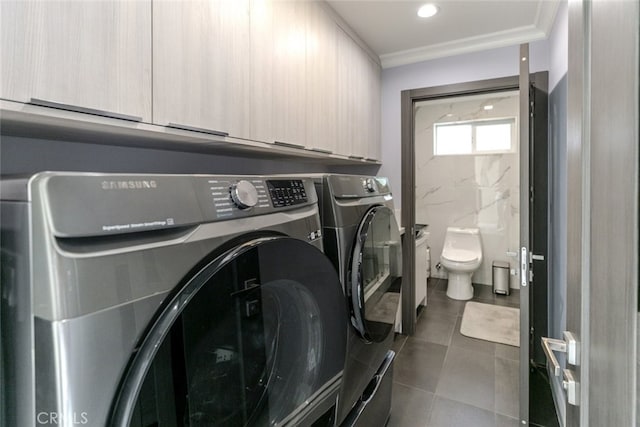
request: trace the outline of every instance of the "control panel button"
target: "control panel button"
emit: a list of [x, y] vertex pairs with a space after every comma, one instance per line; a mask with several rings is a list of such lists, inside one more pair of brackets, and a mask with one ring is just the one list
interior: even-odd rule
[[301, 180], [268, 180], [267, 184], [272, 203], [274, 207], [285, 207], [307, 202], [307, 197], [303, 181]]
[[250, 182], [246, 180], [241, 180], [231, 186], [230, 191], [230, 195], [233, 202], [239, 209], [248, 209], [256, 205], [258, 201], [258, 192], [254, 185]]

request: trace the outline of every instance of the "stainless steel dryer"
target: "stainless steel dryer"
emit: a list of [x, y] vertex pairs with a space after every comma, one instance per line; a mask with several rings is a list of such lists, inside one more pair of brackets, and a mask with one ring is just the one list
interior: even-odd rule
[[2, 273], [1, 291], [2, 425], [23, 427], [39, 425], [154, 426], [333, 425], [345, 359], [347, 310], [339, 279], [331, 262], [322, 252], [321, 230], [313, 181], [309, 179], [194, 175], [127, 175], [68, 173], [42, 173], [25, 180], [2, 180]]
[[390, 414], [392, 375], [394, 325], [400, 298], [402, 267], [401, 237], [394, 214], [391, 190], [387, 178], [347, 175], [323, 175], [314, 177], [319, 198], [323, 228], [325, 252], [334, 263], [343, 283], [350, 308], [350, 327], [347, 362], [338, 410], [338, 420], [344, 425], [381, 426], [385, 424]]

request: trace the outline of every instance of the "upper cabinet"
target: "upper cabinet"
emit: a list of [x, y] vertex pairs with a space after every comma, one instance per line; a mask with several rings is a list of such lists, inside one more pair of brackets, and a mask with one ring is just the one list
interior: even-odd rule
[[250, 81], [250, 55], [249, 0], [217, 1], [173, 1], [155, 1], [153, 7], [153, 65], [154, 69], [153, 92], [153, 120], [156, 124], [242, 138], [249, 137], [250, 119], [249, 97]]
[[337, 153], [359, 159], [380, 160], [380, 123], [381, 115], [380, 66], [344, 30], [338, 29], [337, 56], [338, 60], [337, 75], [338, 95], [337, 142]]
[[364, 102], [368, 105], [367, 117], [365, 125], [368, 132], [366, 142], [367, 152], [365, 159], [376, 160], [381, 160], [381, 70], [381, 66], [375, 61], [367, 56], [368, 64], [367, 82], [368, 86], [366, 93]]
[[364, 107], [361, 103], [359, 87], [361, 79], [360, 72], [358, 65], [362, 56], [356, 44], [346, 32], [338, 27], [337, 34], [337, 71], [336, 75], [338, 92], [337, 105], [338, 116], [336, 121], [337, 133], [336, 143], [337, 147], [336, 153], [348, 156], [353, 155], [355, 140], [359, 138], [358, 127], [358, 114]]
[[251, 55], [250, 59], [252, 88], [252, 126], [251, 139], [273, 143], [304, 147], [306, 138], [305, 129], [305, 101], [307, 96], [306, 75], [306, 44], [307, 36], [306, 25], [310, 3], [303, 1], [275, 0], [252, 1], [251, 14]]
[[151, 1], [2, 1], [0, 5], [1, 97], [8, 100], [33, 103], [136, 120], [151, 121]]
[[316, 151], [328, 153], [336, 153], [337, 111], [337, 24], [319, 2], [272, 0], [252, 0], [251, 9], [251, 139], [306, 148]]
[[[344, 31], [333, 11], [324, 2], [295, 0], [118, 0], [78, 1], [0, 0], [0, 32], [2, 76], [0, 98], [9, 100], [150, 123], [146, 130], [185, 137], [198, 135], [202, 140], [230, 136], [226, 141], [256, 146], [253, 141], [299, 148], [314, 158], [308, 151], [372, 160], [380, 159], [380, 67], [358, 43], [351, 31]], [[74, 118], [91, 122], [92, 116], [81, 115]], [[51, 114], [49, 109], [37, 109], [37, 114]], [[192, 132], [168, 131], [166, 126]], [[111, 122], [115, 127], [124, 122]], [[260, 149], [270, 149], [262, 143]]]
[[306, 147], [313, 150], [335, 153], [338, 151], [337, 145], [338, 95], [337, 80], [338, 66], [337, 58], [338, 35], [338, 27], [328, 14], [318, 2], [312, 2], [308, 10], [306, 45], [306, 97], [305, 101], [306, 121]]

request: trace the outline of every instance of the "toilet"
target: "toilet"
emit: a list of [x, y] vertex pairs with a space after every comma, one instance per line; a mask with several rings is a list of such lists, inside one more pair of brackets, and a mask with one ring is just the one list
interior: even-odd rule
[[473, 296], [473, 290], [471, 278], [482, 262], [482, 251], [479, 228], [470, 228], [448, 227], [446, 233], [441, 258], [441, 263], [448, 272], [448, 279], [447, 296], [453, 299], [460, 300], [470, 300]]

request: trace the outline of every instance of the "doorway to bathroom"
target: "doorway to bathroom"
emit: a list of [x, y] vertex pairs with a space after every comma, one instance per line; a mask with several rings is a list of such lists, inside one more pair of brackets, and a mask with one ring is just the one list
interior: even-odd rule
[[[474, 299], [483, 295], [483, 304], [512, 305], [517, 294], [520, 310], [520, 339], [519, 364], [510, 380], [499, 380], [498, 359], [493, 368], [494, 406], [496, 417], [500, 415], [497, 389], [509, 388], [520, 392], [515, 414], [512, 406], [508, 415], [523, 422], [541, 425], [556, 425], [557, 421], [546, 377], [546, 361], [540, 345], [540, 337], [547, 334], [548, 221], [547, 72], [529, 75], [526, 69], [526, 81], [517, 76], [444, 86], [402, 91], [402, 223], [408, 225], [404, 245], [405, 276], [408, 283], [415, 283], [415, 224], [428, 224], [432, 282], [431, 293], [446, 290], [447, 272], [439, 265], [447, 227], [479, 229], [482, 243], [482, 261], [473, 275]], [[510, 298], [493, 293], [494, 274], [496, 267], [505, 269]], [[416, 331], [416, 313], [406, 309], [403, 314], [403, 330], [410, 335]], [[403, 290], [403, 307], [414, 307], [416, 290], [407, 285]], [[459, 315], [463, 314], [465, 301], [452, 300], [450, 304], [461, 305]], [[429, 313], [429, 293], [421, 316]], [[522, 62], [528, 61], [527, 45], [522, 50]], [[445, 359], [443, 373], [448, 371]], [[460, 332], [455, 328], [452, 337]]]

